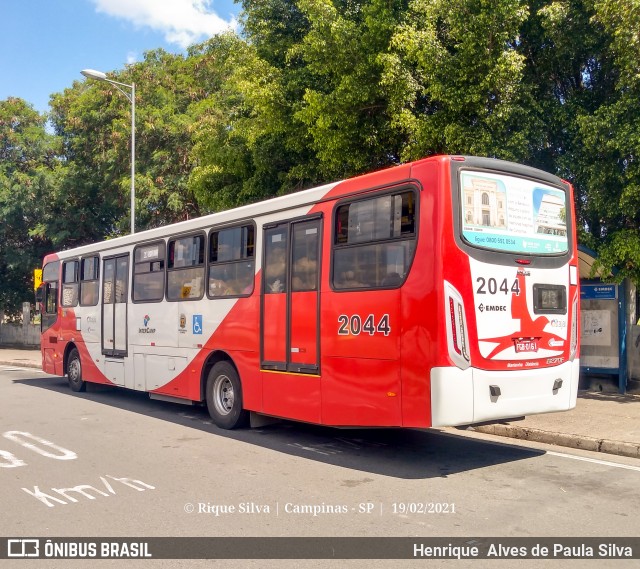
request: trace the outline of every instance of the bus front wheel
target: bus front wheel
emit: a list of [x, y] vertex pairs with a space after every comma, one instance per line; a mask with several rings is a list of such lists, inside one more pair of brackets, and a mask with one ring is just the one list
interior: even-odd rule
[[70, 352], [67, 367], [67, 375], [70, 388], [75, 392], [82, 392], [86, 390], [86, 382], [82, 380], [82, 370], [80, 357], [77, 349], [73, 348]]
[[206, 388], [206, 400], [209, 413], [215, 424], [219, 427], [225, 429], [232, 429], [242, 426], [248, 422], [248, 412], [243, 409], [242, 391], [240, 379], [237, 372], [232, 364], [226, 361], [220, 361], [213, 366], [209, 373]]

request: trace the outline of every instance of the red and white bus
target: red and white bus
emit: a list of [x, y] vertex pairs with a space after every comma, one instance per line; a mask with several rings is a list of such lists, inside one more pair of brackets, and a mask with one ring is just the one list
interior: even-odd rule
[[439, 156], [160, 228], [48, 255], [43, 264], [41, 349], [43, 370], [67, 377], [73, 391], [83, 391], [88, 381], [147, 392], [154, 398], [191, 403], [205, 402], [216, 425], [230, 429], [245, 423], [250, 413], [334, 426], [452, 426], [574, 408], [578, 383], [578, 263], [572, 188], [567, 182], [540, 170], [508, 162], [477, 157]]

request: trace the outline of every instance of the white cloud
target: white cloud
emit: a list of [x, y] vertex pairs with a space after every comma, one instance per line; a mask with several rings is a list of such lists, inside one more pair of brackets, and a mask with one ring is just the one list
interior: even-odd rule
[[216, 34], [235, 27], [236, 23], [233, 19], [227, 22], [212, 11], [211, 0], [93, 0], [98, 12], [129, 21], [138, 26], [151, 28], [164, 34], [166, 41], [185, 48], [194, 43], [203, 40]]

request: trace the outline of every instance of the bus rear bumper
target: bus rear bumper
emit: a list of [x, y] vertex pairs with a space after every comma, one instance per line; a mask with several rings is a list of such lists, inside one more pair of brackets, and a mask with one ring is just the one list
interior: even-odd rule
[[576, 404], [579, 375], [579, 359], [550, 368], [503, 371], [489, 371], [470, 368], [463, 370], [453, 367], [432, 368], [431, 373], [431, 401], [432, 427], [438, 427], [463, 425], [535, 414], [568, 410], [574, 408]]

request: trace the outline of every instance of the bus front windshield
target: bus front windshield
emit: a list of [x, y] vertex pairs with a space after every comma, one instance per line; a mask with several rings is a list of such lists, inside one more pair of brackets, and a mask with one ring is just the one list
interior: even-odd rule
[[491, 172], [462, 170], [460, 174], [460, 194], [462, 221], [462, 235], [465, 241], [475, 247], [512, 253], [532, 255], [556, 255], [568, 252], [567, 211], [566, 194], [563, 190], [535, 180]]

